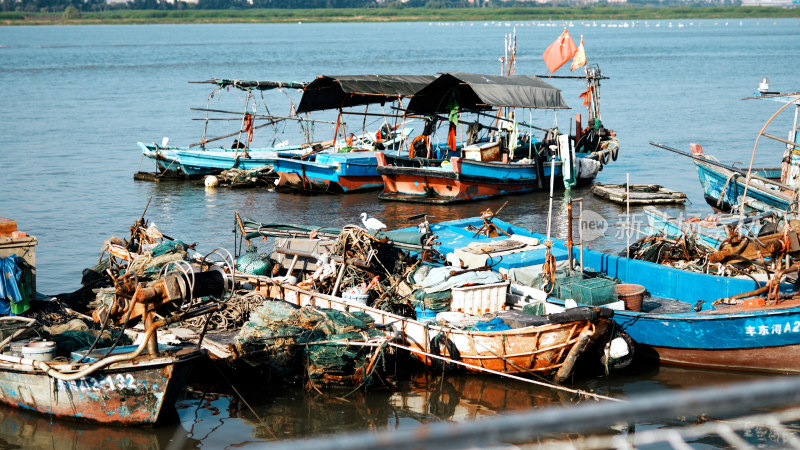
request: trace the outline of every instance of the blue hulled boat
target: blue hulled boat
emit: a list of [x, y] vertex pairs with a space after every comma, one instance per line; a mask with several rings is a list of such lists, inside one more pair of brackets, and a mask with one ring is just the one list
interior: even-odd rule
[[[430, 117], [432, 123], [445, 118], [449, 121], [448, 142], [452, 153], [443, 160], [436, 159], [429, 147], [430, 130], [415, 138], [407, 158], [388, 154], [378, 157], [378, 171], [384, 179], [384, 189], [379, 198], [386, 200], [432, 203], [447, 203], [476, 200], [546, 188], [551, 177], [557, 177], [567, 188], [593, 179], [605, 163], [617, 157], [619, 144], [615, 134], [602, 125], [597, 108], [597, 98], [593, 96], [589, 103], [589, 127], [582, 129], [577, 116], [575, 136], [556, 129], [546, 130], [540, 142], [533, 135], [533, 130], [544, 130], [529, 123], [517, 122], [512, 109], [568, 109], [559, 90], [536, 76], [495, 76], [465, 73], [445, 73], [413, 96], [406, 111]], [[597, 67], [586, 71], [587, 91], [597, 92], [602, 75]], [[468, 125], [464, 142], [458, 145], [457, 128]], [[483, 125], [479, 120], [493, 119], [492, 125]]]
[[[378, 189], [383, 186], [383, 180], [377, 172], [377, 161], [374, 150], [392, 151], [401, 148], [413, 130], [400, 116], [377, 113], [343, 111], [349, 108], [397, 102], [399, 106], [403, 98], [411, 96], [436, 78], [432, 76], [402, 75], [349, 75], [345, 76], [319, 76], [305, 88], [297, 113], [306, 113], [331, 109], [339, 110], [334, 136], [337, 141], [331, 154], [307, 159], [281, 160], [274, 166], [279, 178], [277, 187], [284, 190], [338, 193], [346, 193]], [[361, 136], [346, 133], [342, 114], [380, 117], [383, 122], [378, 131], [373, 133], [363, 132]], [[389, 124], [388, 119], [394, 119], [394, 124]]]
[[[741, 207], [747, 211], [770, 212], [785, 212], [796, 203], [795, 192], [800, 184], [800, 141], [798, 137], [798, 114], [800, 110], [800, 93], [783, 94], [769, 91], [769, 80], [764, 78], [755, 95], [745, 99], [758, 99], [776, 101], [784, 104], [766, 123], [756, 139], [756, 147], [762, 136], [778, 141], [785, 145], [780, 167], [770, 168], [750, 168], [745, 170], [721, 163], [715, 157], [705, 154], [701, 146], [697, 144], [691, 144], [691, 154], [652, 142], [652, 145], [691, 157], [694, 161], [706, 201], [717, 210], [728, 211]], [[795, 106], [794, 120], [787, 140], [764, 132], [775, 117], [791, 105]]]
[[384, 185], [377, 171], [377, 160], [373, 151], [361, 152], [335, 153], [318, 154], [314, 160], [278, 158], [274, 160], [273, 167], [278, 176], [277, 188], [289, 190], [316, 191], [334, 193], [345, 193], [379, 189]]
[[[780, 372], [800, 372], [800, 299], [791, 296], [793, 286], [780, 285], [784, 295], [767, 294], [768, 286], [759, 285], [750, 279], [722, 277], [690, 272], [592, 250], [572, 248], [573, 258], [582, 261], [587, 277], [577, 272], [566, 273], [563, 278], [556, 278], [553, 295], [546, 298], [548, 302], [564, 305], [567, 301], [556, 296], [575, 299], [578, 303], [597, 305], [618, 303], [616, 283], [641, 286], [646, 292], [638, 310], [618, 309], [612, 319], [632, 338], [646, 354], [664, 363], [707, 368]], [[442, 253], [455, 253], [473, 243], [486, 244], [477, 264], [491, 264], [500, 260], [499, 270], [507, 272], [509, 279], [523, 281], [538, 280], [543, 260], [541, 248], [528, 253], [528, 248], [522, 247], [516, 252], [509, 250], [494, 254], [489, 250], [508, 248], [502, 242], [516, 240], [518, 236], [543, 241], [544, 236], [494, 218], [492, 222], [501, 232], [499, 237], [486, 237], [475, 232], [485, 223], [480, 217], [433, 224], [429, 228], [442, 244], [438, 247]], [[563, 261], [570, 255], [563, 241], [553, 240], [552, 253], [555, 260]]]

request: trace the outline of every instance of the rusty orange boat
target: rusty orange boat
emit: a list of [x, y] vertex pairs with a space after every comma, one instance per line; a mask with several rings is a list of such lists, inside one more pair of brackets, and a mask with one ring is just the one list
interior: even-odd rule
[[305, 290], [290, 284], [268, 284], [261, 289], [267, 296], [280, 299], [299, 306], [311, 306], [348, 311], [357, 310], [365, 312], [375, 319], [376, 325], [384, 325], [388, 336], [395, 342], [408, 348], [424, 362], [430, 365], [445, 364], [463, 366], [467, 371], [480, 372], [493, 371], [511, 374], [533, 374], [552, 377], [555, 381], [563, 381], [569, 377], [578, 358], [590, 345], [604, 335], [610, 323], [608, 311], [601, 308], [579, 308], [575, 311], [542, 316], [542, 324], [507, 330], [482, 331], [456, 328], [442, 323], [433, 324], [405, 317], [370, 307], [358, 302]]

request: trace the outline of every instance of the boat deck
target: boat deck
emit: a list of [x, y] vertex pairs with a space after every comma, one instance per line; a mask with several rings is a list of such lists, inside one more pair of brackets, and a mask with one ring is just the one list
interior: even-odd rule
[[646, 299], [642, 302], [642, 312], [654, 314], [666, 314], [687, 312], [692, 309], [692, 305], [676, 300], [664, 298], [658, 298], [654, 297]]

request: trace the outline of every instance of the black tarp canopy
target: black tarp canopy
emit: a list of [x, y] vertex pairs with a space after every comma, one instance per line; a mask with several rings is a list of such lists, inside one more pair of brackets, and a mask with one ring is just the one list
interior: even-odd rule
[[436, 76], [424, 75], [363, 75], [323, 76], [318, 77], [305, 88], [297, 112], [301, 113], [329, 109], [336, 109], [369, 104], [391, 102], [396, 100], [400, 97], [407, 97], [411, 96], [435, 80]]
[[215, 84], [221, 88], [225, 88], [229, 86], [242, 90], [269, 90], [277, 88], [303, 89], [309, 84], [305, 82], [293, 82], [271, 81], [255, 81], [231, 79], [226, 79], [214, 78], [206, 81], [191, 81], [188, 83], [200, 83]]
[[457, 102], [459, 110], [483, 110], [495, 107], [512, 107], [546, 109], [569, 109], [564, 101], [560, 90], [535, 76], [529, 75], [500, 76], [463, 73], [444, 73], [414, 95], [407, 107], [408, 112], [426, 114], [449, 113], [453, 97]]

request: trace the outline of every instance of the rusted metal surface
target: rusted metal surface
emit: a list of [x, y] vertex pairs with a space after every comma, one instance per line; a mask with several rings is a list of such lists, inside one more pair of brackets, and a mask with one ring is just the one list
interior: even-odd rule
[[[61, 418], [100, 423], [134, 425], [155, 423], [167, 407], [173, 407], [177, 395], [181, 392], [194, 365], [203, 352], [184, 350], [176, 354], [154, 358], [142, 357], [129, 363], [119, 363], [74, 381], [58, 380], [29, 365], [0, 361], [0, 401], [8, 405]], [[68, 363], [50, 365], [63, 371], [70, 367]]]
[[513, 374], [537, 373], [547, 375], [556, 371], [558, 379], [566, 379], [571, 372], [574, 362], [590, 343], [606, 331], [608, 320], [600, 319], [595, 323], [586, 320], [499, 331], [475, 331], [428, 324], [336, 297], [307, 291], [292, 285], [272, 285], [264, 287], [265, 295], [302, 306], [308, 305], [347, 311], [360, 310], [375, 318], [376, 324], [389, 325], [387, 331], [393, 339], [404, 341], [410, 348], [418, 350], [417, 356], [428, 365], [436, 364], [436, 360], [425, 355], [432, 354], [445, 356], [458, 360], [473, 367], [467, 370], [478, 372], [482, 368]]

